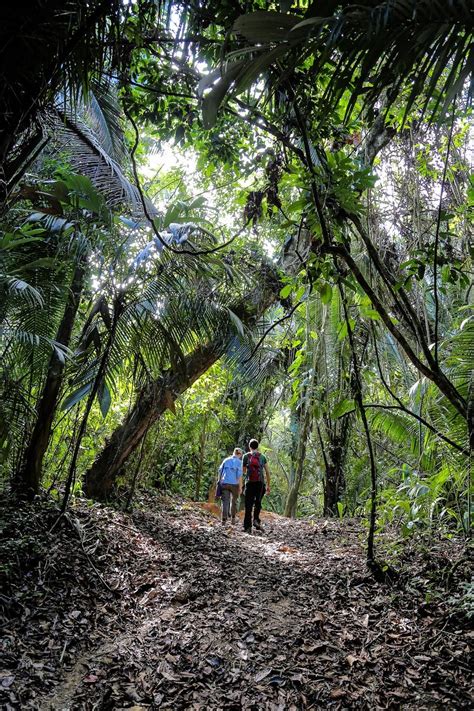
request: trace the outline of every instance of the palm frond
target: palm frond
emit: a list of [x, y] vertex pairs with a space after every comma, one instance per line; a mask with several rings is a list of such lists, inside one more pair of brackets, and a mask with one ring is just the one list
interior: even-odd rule
[[419, 431], [419, 426], [417, 421], [401, 412], [397, 412], [392, 410], [378, 409], [371, 412], [368, 407], [368, 418], [372, 429], [383, 434], [390, 440], [398, 444], [408, 444], [413, 455], [418, 455], [420, 450]]
[[0, 101], [2, 108], [0, 119], [0, 162], [2, 179], [0, 201], [13, 188], [41, 144], [42, 137], [38, 127], [38, 113], [53, 103], [58, 91], [65, 88], [65, 93], [72, 102], [80, 89], [87, 93], [93, 78], [101, 76], [106, 65], [109, 69], [120, 64], [121, 54], [116, 50], [123, 26], [123, 4], [118, 0], [105, 3], [101, 0], [66, 0], [62, 3], [32, 0], [27, 9], [21, 4], [3, 3], [0, 12]]
[[[114, 391], [116, 378], [139, 361], [147, 379], [158, 377], [163, 370], [170, 367], [178, 371], [185, 368], [185, 356], [202, 343], [218, 338], [221, 333], [224, 340], [229, 338], [229, 305], [235, 293], [226, 288], [229, 267], [223, 268], [222, 260], [197, 261], [189, 255], [171, 255], [167, 252], [162, 252], [156, 262], [156, 271], [152, 273], [144, 267], [143, 272], [132, 263], [131, 270], [141, 278], [133, 280], [121, 297], [123, 306], [117, 321], [113, 340], [107, 360], [104, 380], [109, 390]], [[109, 326], [102, 321], [101, 310], [94, 306], [91, 320], [87, 321], [75, 369], [73, 385], [73, 392], [69, 394], [63, 404], [66, 409], [74, 405], [87, 395], [97, 375], [104, 346], [109, 337]]]
[[303, 20], [292, 14], [259, 11], [238, 18], [233, 29], [253, 46], [254, 51], [225, 68], [217, 85], [203, 99], [203, 111], [207, 122], [212, 125], [219, 105], [228, 94], [239, 94], [265, 70], [278, 59], [281, 68], [274, 73], [271, 83], [275, 88], [304, 58], [312, 57], [311, 76], [329, 75], [322, 98], [325, 113], [334, 110], [345, 93], [348, 97], [346, 118], [350, 117], [360, 98], [367, 109], [375, 109], [383, 96], [386, 109], [402, 96], [406, 114], [419, 96], [423, 97], [422, 111], [429, 107], [432, 117], [440, 107], [444, 112], [474, 72], [474, 23], [471, 3], [465, 1], [444, 3], [427, 0], [376, 0], [359, 3], [311, 2]]
[[[143, 209], [140, 195], [138, 189], [126, 176], [117, 160], [111, 156], [103, 146], [95, 132], [80, 116], [57, 108], [48, 112], [46, 119], [57, 150], [65, 151], [73, 168], [76, 172], [89, 178], [94, 186], [104, 197], [108, 206], [114, 208], [127, 206], [135, 216], [143, 217]], [[150, 201], [148, 205], [148, 210], [152, 217], [159, 214]], [[104, 129], [101, 134], [104, 138]]]
[[13, 276], [3, 275], [0, 274], [0, 294], [2, 289], [2, 281], [3, 281], [10, 298], [18, 297], [25, 301], [30, 307], [44, 307], [44, 299], [41, 291], [22, 279]]
[[123, 113], [113, 86], [95, 81], [90, 92], [87, 96], [80, 95], [74, 112], [83, 117], [84, 122], [90, 127], [102, 147], [122, 168], [129, 163], [129, 155], [124, 136]]

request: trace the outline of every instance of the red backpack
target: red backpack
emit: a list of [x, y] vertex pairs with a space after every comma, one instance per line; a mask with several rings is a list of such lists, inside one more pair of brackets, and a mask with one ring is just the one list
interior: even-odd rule
[[250, 452], [247, 461], [247, 481], [254, 482], [263, 481], [263, 465], [261, 461], [259, 452]]

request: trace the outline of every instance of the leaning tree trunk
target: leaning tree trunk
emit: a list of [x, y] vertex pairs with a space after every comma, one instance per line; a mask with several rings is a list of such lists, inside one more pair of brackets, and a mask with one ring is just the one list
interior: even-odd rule
[[[64, 361], [60, 359], [55, 351], [52, 352], [46, 378], [37, 408], [37, 417], [33, 431], [25, 452], [23, 464], [16, 477], [15, 488], [20, 492], [30, 496], [38, 493], [41, 481], [43, 461], [50, 439], [53, 420], [56, 412], [62, 383], [65, 365]], [[67, 347], [69, 345], [82, 292], [86, 267], [85, 259], [81, 258], [75, 268], [71, 284], [67, 304], [55, 340], [60, 344]]]
[[[141, 390], [131, 411], [124, 422], [115, 430], [107, 443], [85, 475], [83, 489], [88, 497], [103, 500], [110, 496], [116, 480], [128, 457], [135, 449], [151, 426], [156, 422], [167, 409], [174, 409], [174, 400], [183, 393], [202, 375], [223, 356], [233, 333], [230, 326], [226, 334], [218, 334], [206, 344], [201, 345], [185, 357], [184, 367], [173, 367], [161, 374], [159, 378], [149, 383]], [[260, 272], [260, 282], [258, 287], [247, 294], [232, 310], [245, 325], [250, 325], [260, 318], [271, 305], [278, 301], [282, 283], [279, 275], [273, 266], [263, 263], [255, 272]], [[299, 235], [295, 245], [287, 245], [280, 261], [281, 268], [288, 274], [297, 272], [301, 267], [301, 254], [307, 251], [310, 235]]]
[[138, 395], [135, 404], [127, 418], [113, 433], [109, 441], [86, 473], [83, 488], [88, 497], [98, 499], [106, 499], [110, 494], [117, 478], [124, 464], [149, 429], [167, 409], [172, 409], [174, 401], [219, 359], [225, 351], [225, 344], [221, 337], [214, 341], [199, 347], [185, 358], [185, 369], [176, 371], [172, 368], [166, 371], [156, 380], [146, 385]]

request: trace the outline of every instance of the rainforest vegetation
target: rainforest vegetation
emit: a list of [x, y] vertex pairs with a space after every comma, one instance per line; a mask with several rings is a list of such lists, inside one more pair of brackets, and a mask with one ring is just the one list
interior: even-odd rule
[[[421, 545], [427, 554], [442, 542], [447, 559], [459, 557], [459, 575], [466, 563], [472, 523], [472, 449], [474, 445], [473, 139], [472, 96], [474, 6], [472, 0], [332, 0], [282, 1], [40, 0], [7, 4], [0, 11], [0, 352], [0, 472], [6, 499], [22, 509], [26, 528], [44, 505], [52, 516], [49, 536], [60, 535], [76, 507], [127, 512], [142, 508], [144, 497], [212, 503], [218, 465], [234, 449], [256, 436], [269, 463], [272, 485], [263, 507], [275, 515], [317, 523], [356, 526], [369, 572], [380, 585], [392, 584], [400, 574], [402, 550]], [[472, 587], [465, 569], [455, 614], [472, 615]], [[6, 564], [7, 579], [22, 572], [14, 541], [9, 543], [15, 562]]]

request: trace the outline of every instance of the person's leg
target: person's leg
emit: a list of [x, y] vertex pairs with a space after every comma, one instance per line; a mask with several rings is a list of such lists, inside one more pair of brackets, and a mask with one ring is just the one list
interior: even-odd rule
[[247, 482], [245, 492], [245, 507], [244, 530], [251, 531], [252, 527], [252, 511], [255, 500], [255, 489], [254, 482]]
[[230, 501], [231, 491], [227, 484], [222, 484], [222, 522], [225, 523], [229, 516]]
[[258, 483], [256, 489], [257, 489], [255, 499], [254, 517], [253, 521], [260, 525], [260, 514], [262, 506], [262, 501], [264, 493], [264, 489], [265, 485], [262, 483]]
[[232, 488], [232, 497], [231, 512], [232, 522], [235, 523], [239, 493], [239, 486], [237, 485], [233, 485]]

